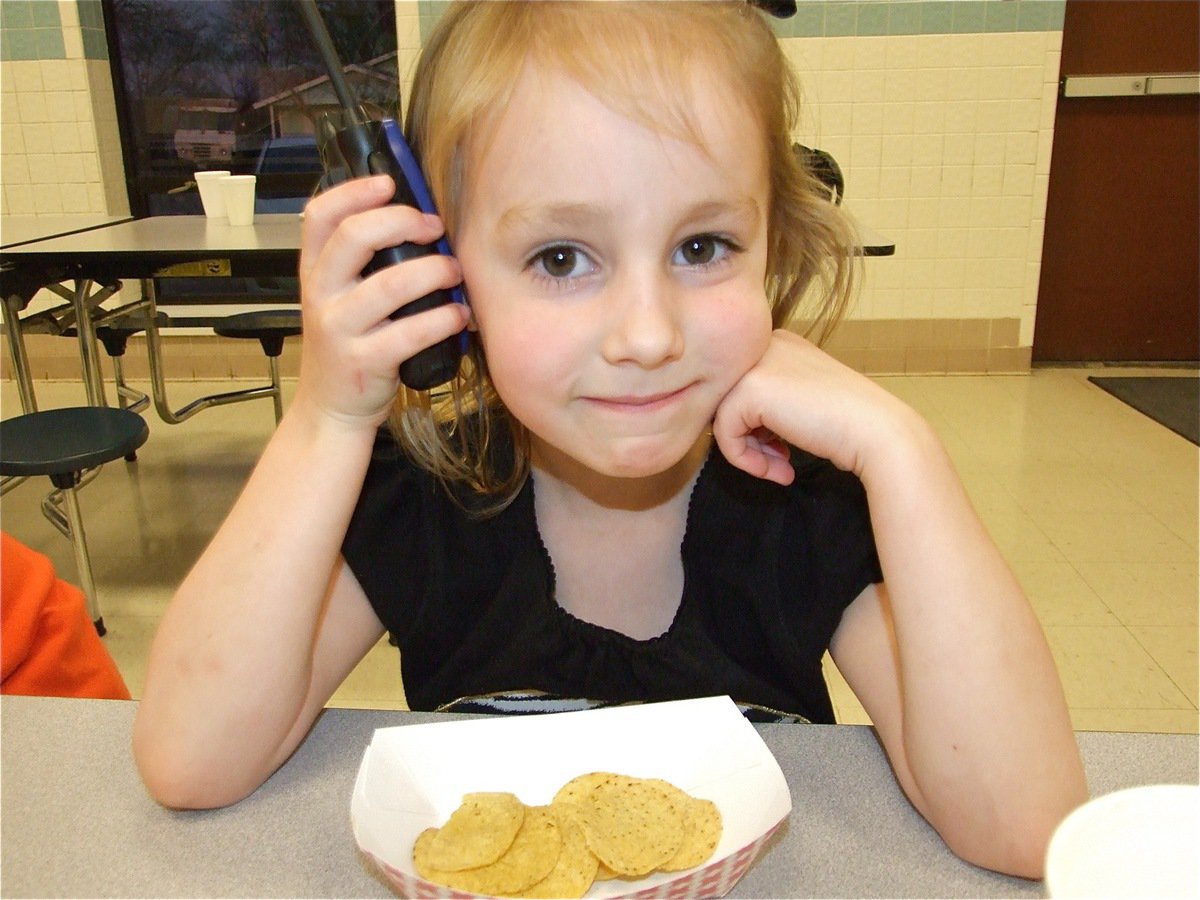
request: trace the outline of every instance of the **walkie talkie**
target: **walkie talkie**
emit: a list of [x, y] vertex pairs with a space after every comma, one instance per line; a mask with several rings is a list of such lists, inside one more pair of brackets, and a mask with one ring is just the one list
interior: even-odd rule
[[[392, 119], [371, 120], [367, 117], [351, 93], [343, 75], [343, 68], [315, 0], [300, 0], [300, 7], [329, 75], [330, 81], [343, 111], [343, 127], [335, 132], [336, 148], [352, 177], [385, 174], [390, 175], [397, 189], [391, 203], [415, 207], [427, 213], [438, 214], [417, 160], [404, 139], [400, 126]], [[400, 380], [411, 389], [427, 390], [451, 380], [457, 373], [468, 335], [463, 331], [420, 352], [400, 365]], [[433, 253], [452, 254], [448, 242], [443, 238], [431, 245], [406, 243], [378, 251], [362, 272], [367, 275], [382, 268]], [[390, 316], [393, 320], [452, 302], [466, 303], [461, 286], [446, 290], [437, 290], [405, 305]]]

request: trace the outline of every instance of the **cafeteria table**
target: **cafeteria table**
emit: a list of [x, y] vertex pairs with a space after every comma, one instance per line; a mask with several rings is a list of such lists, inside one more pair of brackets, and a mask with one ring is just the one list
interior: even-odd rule
[[[130, 220], [131, 216], [113, 216], [102, 214], [81, 213], [40, 216], [29, 215], [7, 216], [0, 218], [0, 283], [3, 293], [3, 312], [6, 335], [24, 413], [36, 411], [36, 402], [29, 372], [20, 313], [37, 292], [44, 287], [73, 300], [73, 295], [59, 283], [70, 279], [68, 272], [47, 266], [34, 273], [11, 262], [4, 251], [50, 238], [78, 234]], [[114, 291], [103, 289], [82, 299], [86, 305], [102, 303]], [[91, 350], [81, 343], [81, 358], [86, 359]], [[86, 342], [87, 338], [81, 331], [80, 340]]]
[[[93, 284], [112, 285], [124, 280], [143, 280], [142, 299], [121, 307], [121, 312], [143, 311], [148, 324], [147, 333], [156, 408], [166, 422], [180, 421], [166, 401], [152, 279], [174, 277], [256, 278], [261, 277], [296, 277], [298, 267], [301, 221], [297, 213], [257, 215], [251, 226], [231, 226], [228, 222], [199, 216], [163, 216], [123, 220], [95, 228], [0, 247], [0, 281], [7, 311], [23, 309], [40, 289], [69, 280], [76, 284], [72, 296], [79, 328], [79, 341], [85, 387], [90, 405], [106, 405], [91, 315], [98, 302], [91, 292]], [[22, 399], [33, 394], [29, 384], [22, 389]]]
[[[252, 796], [229, 808], [207, 811], [170, 811], [150, 800], [136, 774], [129, 744], [136, 702], [4, 696], [0, 702], [0, 862], [4, 897], [394, 897], [357, 851], [349, 819], [351, 791], [364, 749], [376, 728], [445, 720], [445, 714], [327, 708], [294, 756]], [[758, 730], [785, 773], [794, 806], [787, 822], [729, 897], [1041, 897], [1043, 884], [981, 870], [955, 857], [900, 793], [872, 729], [861, 726], [758, 725]], [[1082, 732], [1078, 738], [1093, 797], [1137, 784], [1197, 782], [1197, 736]]]

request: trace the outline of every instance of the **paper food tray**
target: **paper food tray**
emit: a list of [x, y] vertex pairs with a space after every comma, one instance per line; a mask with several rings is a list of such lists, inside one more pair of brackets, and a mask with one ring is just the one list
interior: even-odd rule
[[364, 754], [352, 796], [351, 817], [357, 844], [405, 898], [462, 898], [474, 895], [428, 882], [417, 876], [412, 861], [413, 842], [423, 829], [442, 825], [470, 791], [509, 791], [529, 805], [549, 804], [558, 788], [577, 775], [594, 771], [609, 771], [641, 777], [666, 779], [694, 796], [714, 801], [723, 816], [722, 840], [706, 865], [684, 872], [658, 873], [636, 881], [618, 880], [596, 881], [586, 897], [722, 897], [739, 880], [792, 807], [783, 772], [756, 731], [727, 696], [541, 715], [453, 721], [378, 729]]

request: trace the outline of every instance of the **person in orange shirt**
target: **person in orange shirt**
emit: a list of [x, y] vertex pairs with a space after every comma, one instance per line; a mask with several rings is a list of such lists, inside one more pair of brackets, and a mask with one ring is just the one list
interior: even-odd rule
[[5, 533], [0, 533], [0, 693], [5, 694], [131, 700], [131, 695], [117, 667], [90, 621], [82, 590], [58, 578], [50, 560]]

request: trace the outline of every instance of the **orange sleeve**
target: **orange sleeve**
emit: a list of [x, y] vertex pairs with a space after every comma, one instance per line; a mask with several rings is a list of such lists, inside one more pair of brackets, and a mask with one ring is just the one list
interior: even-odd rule
[[10, 694], [111, 699], [131, 699], [121, 675], [87, 615], [85, 596], [79, 589], [57, 578], [50, 560], [4, 533], [0, 535], [0, 692]]

